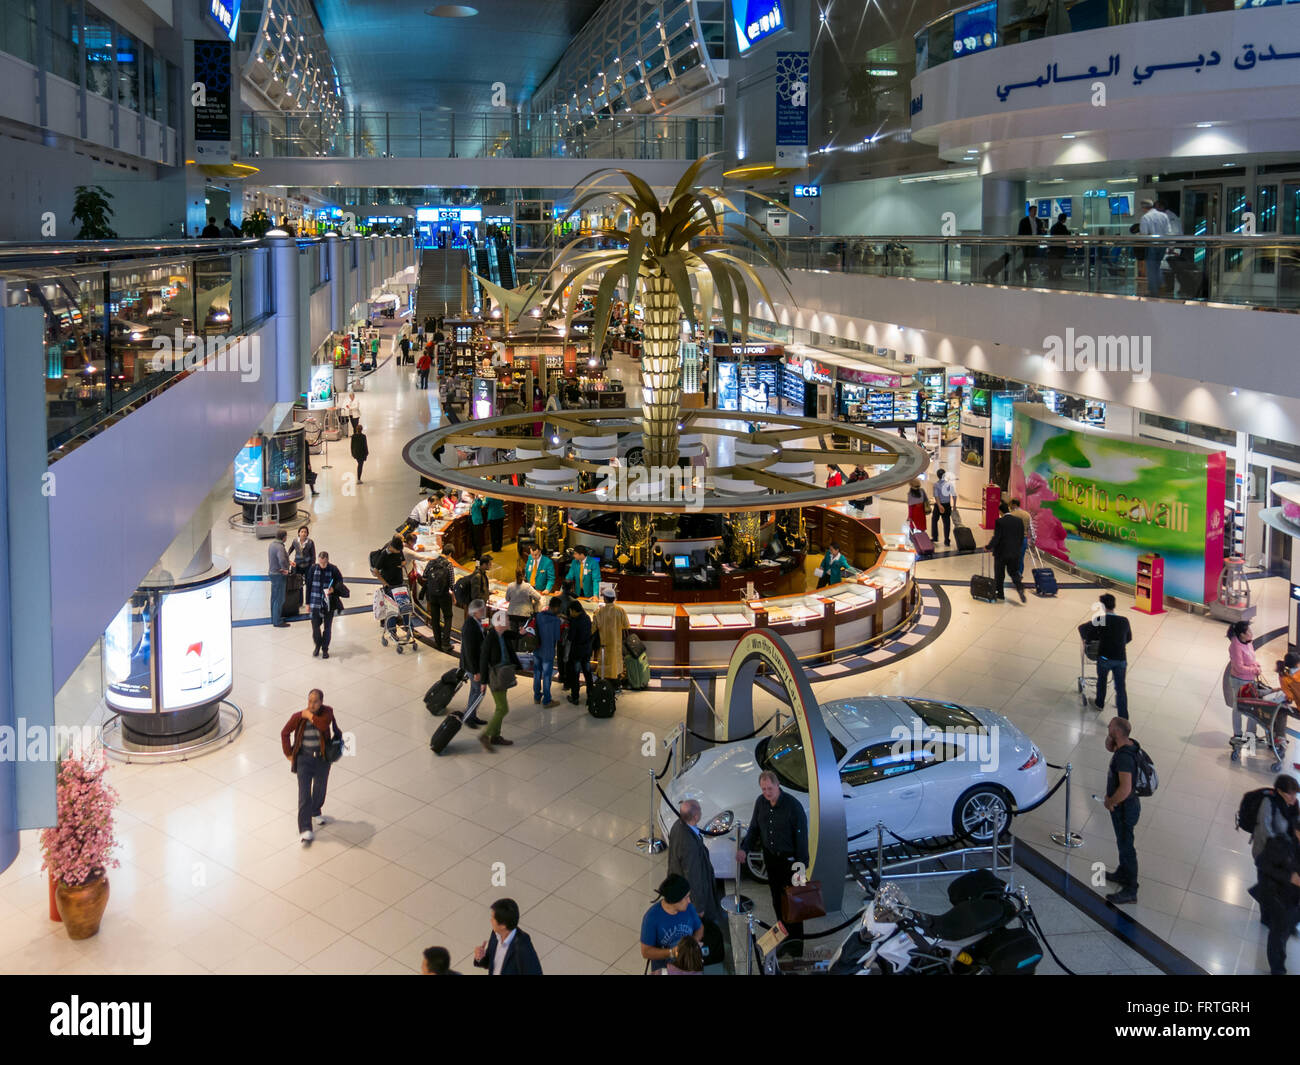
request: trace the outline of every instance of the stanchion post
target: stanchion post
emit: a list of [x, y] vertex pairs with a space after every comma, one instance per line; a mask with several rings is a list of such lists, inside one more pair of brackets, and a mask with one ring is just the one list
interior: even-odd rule
[[1050, 838], [1054, 843], [1068, 850], [1081, 847], [1083, 843], [1082, 837], [1078, 834], [1071, 831], [1070, 822], [1072, 763], [1067, 763], [1065, 770], [1065, 781], [1064, 785], [1065, 799], [1065, 821], [1064, 832], [1057, 832], [1051, 833]]
[[638, 850], [650, 856], [656, 855], [662, 852], [667, 846], [665, 841], [657, 837], [655, 821], [656, 778], [653, 768], [648, 770], [650, 788], [648, 830], [647, 836], [638, 840], [636, 845]]
[[[754, 903], [752, 899], [740, 893], [740, 885], [741, 867], [738, 859], [736, 863], [735, 890], [733, 896], [723, 898], [722, 903], [723, 909], [735, 914], [752, 914]], [[735, 850], [739, 852], [743, 836], [739, 824], [736, 829]]]
[[754, 917], [751, 911], [747, 916], [747, 932], [746, 937], [747, 941], [746, 960], [746, 975], [753, 975], [753, 960], [755, 947]]
[[884, 866], [883, 853], [883, 822], [878, 821], [876, 826], [877, 830], [877, 876], [878, 886], [883, 883], [883, 870]]

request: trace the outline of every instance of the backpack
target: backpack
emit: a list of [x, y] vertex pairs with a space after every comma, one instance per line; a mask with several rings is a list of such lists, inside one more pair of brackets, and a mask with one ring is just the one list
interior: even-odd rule
[[1271, 788], [1262, 788], [1248, 791], [1244, 793], [1240, 801], [1235, 820], [1236, 826], [1240, 830], [1253, 834], [1258, 823], [1259, 815], [1262, 805]]
[[1154, 763], [1149, 754], [1142, 749], [1137, 741], [1133, 741], [1135, 752], [1135, 770], [1133, 785], [1133, 791], [1138, 797], [1143, 798], [1151, 797], [1159, 786], [1158, 774]]
[[384, 547], [371, 551], [368, 560], [371, 574], [376, 577], [382, 577], [381, 569], [383, 562]]
[[467, 608], [470, 602], [470, 575], [466, 575], [457, 580], [453, 586], [453, 595], [455, 604], [463, 608]]
[[446, 595], [450, 589], [452, 575], [450, 567], [445, 558], [438, 558], [427, 563], [423, 575], [423, 579], [426, 595], [440, 598]]

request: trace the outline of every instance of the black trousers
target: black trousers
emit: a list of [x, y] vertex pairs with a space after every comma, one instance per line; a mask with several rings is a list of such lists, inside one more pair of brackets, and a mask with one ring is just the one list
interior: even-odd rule
[[[792, 884], [794, 858], [790, 856], [777, 856], [763, 847], [762, 852], [767, 873], [767, 878], [776, 920], [783, 920], [782, 916], [785, 888]], [[791, 939], [803, 939], [803, 922], [792, 922], [785, 925]]]
[[1272, 975], [1282, 975], [1286, 973], [1286, 950], [1288, 941], [1300, 920], [1300, 906], [1290, 905], [1282, 899], [1272, 885], [1265, 887], [1262, 883], [1258, 890], [1262, 918], [1268, 928], [1266, 954]]
[[333, 612], [325, 612], [313, 607], [310, 616], [314, 645], [319, 650], [328, 651], [331, 635], [333, 616]]
[[493, 553], [502, 551], [503, 536], [504, 518], [491, 518], [488, 522]]
[[435, 644], [441, 649], [445, 650], [449, 649], [452, 632], [452, 618], [453, 600], [450, 595], [429, 597], [428, 603], [430, 618], [430, 624], [433, 634]]
[[571, 696], [574, 700], [578, 700], [580, 691], [579, 682], [580, 678], [584, 678], [589, 692], [593, 684], [593, 672], [591, 662], [591, 655], [589, 651], [587, 654], [578, 654], [572, 657], [568, 663], [567, 680]]
[[1017, 568], [1017, 558], [1007, 559], [995, 556], [994, 561], [994, 579], [997, 586], [999, 599], [1004, 598], [1005, 579], [1009, 574], [1018, 593], [1024, 595], [1024, 588], [1021, 573]]
[[475, 559], [481, 556], [484, 541], [483, 524], [476, 525], [471, 521], [469, 528], [470, 530], [470, 537]]
[[943, 504], [935, 502], [931, 514], [931, 530], [930, 535], [932, 540], [937, 542], [940, 517], [942, 517], [944, 533], [944, 541], [945, 545], [951, 541], [951, 529], [952, 513], [951, 504]]
[[365, 462], [365, 460], [357, 460], [357, 482], [362, 483], [362, 473]]

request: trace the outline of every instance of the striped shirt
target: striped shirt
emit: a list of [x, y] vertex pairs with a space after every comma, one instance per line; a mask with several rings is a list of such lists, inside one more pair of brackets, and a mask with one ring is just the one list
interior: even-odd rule
[[304, 723], [300, 753], [320, 757], [322, 753], [322, 737], [320, 731], [306, 719]]

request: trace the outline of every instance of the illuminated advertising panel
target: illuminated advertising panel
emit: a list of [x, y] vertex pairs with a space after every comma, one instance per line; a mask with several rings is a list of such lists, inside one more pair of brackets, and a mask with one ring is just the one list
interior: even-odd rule
[[162, 594], [159, 605], [161, 707], [164, 712], [180, 710], [213, 702], [228, 694], [233, 684], [231, 665], [231, 581], [228, 573], [212, 582]]

